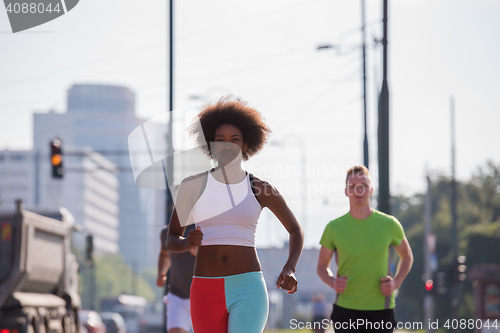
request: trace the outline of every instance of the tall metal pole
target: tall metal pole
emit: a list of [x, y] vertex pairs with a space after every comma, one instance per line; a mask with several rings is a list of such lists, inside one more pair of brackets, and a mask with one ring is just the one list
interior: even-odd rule
[[[174, 96], [173, 87], [173, 28], [173, 0], [170, 0], [169, 3], [169, 112], [170, 110], [169, 117], [167, 137], [167, 175], [168, 183], [171, 184], [173, 183], [173, 168], [174, 164], [173, 155], [174, 152], [173, 147], [173, 142], [172, 138], [173, 134], [173, 100]], [[167, 188], [166, 219], [166, 224], [168, 225], [171, 215], [173, 211], [173, 199], [169, 188]]]
[[378, 152], [379, 174], [379, 184], [378, 209], [383, 212], [389, 214], [391, 213], [390, 204], [389, 170], [389, 94], [387, 78], [387, 47], [388, 41], [387, 24], [388, 0], [383, 0], [383, 7], [383, 80], [382, 87], [379, 98], [379, 115], [378, 138]]
[[458, 289], [457, 267], [458, 259], [458, 239], [457, 216], [457, 194], [455, 173], [456, 169], [455, 165], [456, 161], [455, 156], [455, 121], [454, 98], [452, 95], [450, 101], [451, 135], [451, 167], [452, 171], [451, 184], [451, 204], [452, 226], [452, 233], [453, 269], [452, 275], [453, 281], [451, 288], [452, 309], [453, 318], [458, 318], [458, 304], [459, 306]]
[[40, 153], [39, 149], [37, 149], [34, 156], [35, 162], [35, 206], [39, 207], [40, 203]]
[[[424, 274], [427, 280], [433, 280], [433, 273], [431, 265], [431, 257], [432, 253], [431, 248], [435, 244], [430, 244], [432, 235], [432, 207], [431, 186], [431, 182], [429, 176], [427, 176], [427, 183], [428, 187], [426, 196], [425, 207], [425, 215], [424, 238], [423, 242], [424, 246]], [[424, 297], [424, 321], [426, 327], [426, 331], [430, 333], [434, 331], [427, 323], [434, 322], [434, 296], [427, 292]]]
[[90, 292], [91, 295], [90, 300], [90, 310], [94, 310], [96, 309], [97, 297], [96, 275], [96, 268], [95, 259], [90, 267], [90, 287], [91, 285]]
[[138, 271], [138, 264], [136, 260], [133, 260], [131, 263], [131, 294], [133, 295], [137, 295], [138, 277], [139, 272]]
[[366, 84], [366, 48], [365, 17], [365, 0], [361, 0], [361, 4], [362, 26], [362, 51], [363, 73], [363, 93], [364, 127], [364, 136], [363, 149], [364, 155], [363, 153], [364, 166], [369, 167], [369, 152], [368, 148], [367, 127], [367, 96], [366, 91], [367, 93]]
[[[168, 184], [173, 184], [173, 175], [174, 159], [173, 155], [174, 151], [173, 146], [173, 97], [174, 99], [173, 90], [173, 48], [174, 44], [173, 35], [173, 0], [169, 0], [169, 110], [169, 119], [167, 131], [167, 173], [166, 175]], [[169, 186], [166, 186], [166, 197], [165, 224], [168, 226], [174, 208], [173, 205], [173, 198]], [[164, 304], [163, 327], [163, 333], [167, 333], [166, 326], [166, 304]], [[169, 275], [167, 272], [167, 282], [164, 289], [164, 295], [166, 295], [168, 291], [168, 281]]]

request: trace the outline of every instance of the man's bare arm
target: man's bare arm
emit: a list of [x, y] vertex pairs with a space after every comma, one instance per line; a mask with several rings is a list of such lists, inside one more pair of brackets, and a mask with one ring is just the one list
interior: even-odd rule
[[160, 236], [161, 242], [161, 249], [159, 254], [158, 265], [158, 270], [157, 283], [156, 283], [158, 287], [163, 287], [166, 282], [166, 275], [171, 265], [170, 255], [167, 249], [166, 239], [167, 237], [167, 229], [163, 229]]
[[329, 286], [333, 288], [335, 280], [333, 273], [330, 268], [330, 264], [334, 253], [334, 251], [324, 247], [325, 246], [321, 246], [318, 259], [317, 266], [317, 273], [321, 280]]
[[396, 251], [400, 258], [396, 274], [394, 278], [388, 275], [385, 277], [381, 278], [380, 290], [382, 294], [386, 296], [390, 296], [395, 290], [399, 288], [404, 280], [408, 274], [411, 268], [413, 261], [413, 255], [410, 247], [406, 237], [405, 237], [400, 244], [394, 247]]
[[323, 246], [320, 249], [317, 266], [317, 273], [321, 280], [333, 289], [338, 293], [343, 293], [347, 285], [348, 276], [340, 276], [336, 278], [330, 268], [330, 264], [334, 254], [338, 266], [338, 260], [337, 251], [331, 250]]
[[413, 254], [407, 238], [405, 237], [400, 244], [394, 247], [396, 252], [400, 258], [396, 274], [394, 278], [395, 289], [399, 288], [411, 269], [413, 262]]

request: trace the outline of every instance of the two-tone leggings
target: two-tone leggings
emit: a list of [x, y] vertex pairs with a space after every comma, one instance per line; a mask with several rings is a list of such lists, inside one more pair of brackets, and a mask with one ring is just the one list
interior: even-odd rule
[[266, 325], [269, 307], [267, 291], [262, 272], [249, 272], [241, 274], [221, 277], [193, 277], [190, 296], [191, 304], [191, 317], [195, 333], [261, 333]]

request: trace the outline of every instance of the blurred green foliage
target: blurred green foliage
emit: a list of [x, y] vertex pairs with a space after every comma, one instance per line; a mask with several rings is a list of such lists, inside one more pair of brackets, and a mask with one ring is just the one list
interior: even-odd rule
[[162, 295], [162, 290], [155, 285], [156, 279], [156, 269], [147, 269], [140, 273], [134, 272], [133, 268], [124, 261], [121, 255], [94, 255], [94, 266], [90, 267], [83, 263], [80, 264], [79, 284], [79, 291], [82, 299], [82, 303], [83, 308], [89, 308], [91, 303], [91, 278], [92, 270], [95, 269], [96, 285], [96, 293], [95, 308], [99, 310], [101, 298], [114, 297], [123, 294], [135, 295], [144, 297], [149, 301], [153, 301], [159, 299]]
[[[479, 168], [468, 181], [457, 182], [458, 200], [457, 209], [458, 213], [459, 255], [467, 256], [466, 263], [468, 272], [478, 263], [491, 263], [500, 264], [500, 165], [496, 165], [492, 162], [488, 162], [485, 166]], [[425, 192], [408, 197], [399, 195], [394, 197], [393, 213], [400, 221], [404, 227], [414, 255], [414, 263], [411, 271], [400, 289], [397, 301], [397, 320], [402, 321], [423, 321], [423, 311], [424, 283], [422, 279], [423, 271], [423, 229]], [[451, 201], [451, 181], [449, 177], [442, 175], [431, 175], [432, 211], [432, 229], [437, 239], [436, 252], [438, 260], [438, 272], [445, 272], [452, 262]], [[474, 319], [474, 305], [472, 281], [467, 280], [460, 283], [459, 291], [460, 299], [459, 318]], [[436, 304], [436, 318], [443, 322], [451, 317], [451, 300], [449, 287], [447, 293], [435, 296]]]

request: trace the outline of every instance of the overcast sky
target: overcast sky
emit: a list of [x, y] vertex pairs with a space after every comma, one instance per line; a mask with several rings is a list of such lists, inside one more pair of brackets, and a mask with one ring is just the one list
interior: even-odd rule
[[[174, 107], [179, 108], [198, 103], [188, 97], [196, 94], [211, 100], [228, 93], [247, 101], [262, 113], [273, 131], [270, 145], [258, 156], [247, 163], [248, 169], [279, 186], [297, 215], [302, 216], [302, 197], [293, 187], [301, 182], [298, 171], [303, 162], [300, 154], [305, 152], [308, 174], [307, 217], [308, 243], [315, 245], [326, 222], [344, 213], [349, 207], [341, 189], [345, 171], [354, 164], [362, 164], [362, 96], [360, 38], [360, 2], [321, 0], [240, 1], [218, 0], [212, 1], [175, 1], [175, 36]], [[455, 96], [457, 146], [457, 171], [460, 179], [468, 179], [477, 167], [491, 160], [500, 163], [500, 79], [498, 61], [500, 57], [499, 21], [500, 1], [488, 0], [414, 1], [389, 1], [389, 76], [391, 127], [391, 193], [410, 195], [425, 188], [425, 169], [435, 173], [450, 174], [450, 96]], [[30, 149], [32, 145], [32, 112], [65, 112], [66, 92], [73, 83], [99, 83], [125, 85], [137, 94], [137, 116], [149, 119], [167, 110], [168, 93], [167, 22], [167, 2], [158, 0], [82, 0], [75, 8], [56, 20], [20, 33], [12, 34], [5, 9], [0, 10], [0, 149]], [[368, 56], [368, 95], [370, 164], [377, 189], [376, 104], [381, 81], [381, 47], [374, 48], [374, 39], [381, 38], [382, 1], [369, 0], [367, 8]], [[259, 231], [258, 244], [271, 244], [284, 235], [268, 226]], [[328, 50], [318, 51], [317, 46], [324, 43], [342, 44], [340, 51]], [[187, 127], [187, 119], [178, 119], [176, 130]]]

